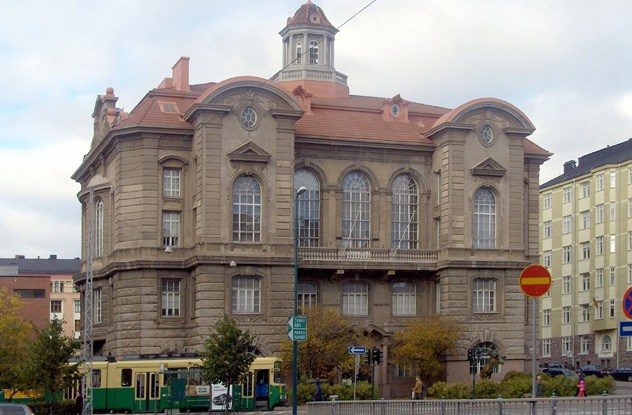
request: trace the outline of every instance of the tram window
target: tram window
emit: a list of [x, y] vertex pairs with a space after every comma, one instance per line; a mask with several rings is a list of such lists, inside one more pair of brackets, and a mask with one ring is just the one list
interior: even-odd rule
[[97, 369], [92, 371], [92, 387], [101, 387], [101, 370], [99, 369]]
[[141, 373], [137, 373], [136, 380], [136, 398], [139, 399], [145, 398], [145, 374]]
[[157, 373], [151, 373], [150, 376], [150, 382], [151, 386], [150, 393], [150, 398], [154, 399], [158, 398], [159, 394], [159, 377]]
[[252, 389], [253, 373], [249, 372], [246, 377], [244, 385], [244, 390], [243, 395], [246, 396], [252, 396]]
[[121, 386], [126, 387], [130, 387], [132, 384], [132, 369], [122, 369], [121, 372]]
[[187, 370], [186, 368], [172, 368], [165, 372], [164, 375], [164, 384], [165, 386], [169, 384], [173, 379], [178, 379], [183, 377], [183, 374], [180, 372], [183, 372]]
[[273, 380], [274, 378], [274, 383], [278, 384], [282, 383], [281, 380], [281, 362], [279, 361], [275, 361], [274, 364], [274, 375]]

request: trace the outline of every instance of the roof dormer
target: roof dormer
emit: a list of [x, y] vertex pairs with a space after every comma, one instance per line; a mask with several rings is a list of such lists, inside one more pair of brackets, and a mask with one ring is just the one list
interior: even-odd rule
[[383, 104], [382, 113], [382, 118], [386, 121], [402, 122], [407, 123], [409, 122], [408, 113], [409, 106], [409, 102], [405, 100], [398, 94], [393, 97], [389, 99], [384, 100]]

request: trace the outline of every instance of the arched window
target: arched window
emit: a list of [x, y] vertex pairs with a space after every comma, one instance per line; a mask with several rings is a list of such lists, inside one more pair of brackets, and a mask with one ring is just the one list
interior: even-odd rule
[[94, 253], [95, 257], [101, 257], [103, 254], [103, 245], [104, 225], [103, 221], [104, 217], [104, 207], [103, 200], [99, 198], [95, 202], [95, 231], [94, 242], [95, 240]]
[[403, 174], [396, 177], [393, 183], [392, 190], [392, 236], [391, 247], [397, 249], [418, 249], [418, 194], [417, 185], [414, 179], [408, 174]]
[[370, 220], [371, 214], [370, 210], [371, 196], [370, 185], [367, 177], [362, 172], [354, 171], [345, 176], [343, 183], [342, 242], [344, 247], [352, 247], [368, 248], [370, 241]]
[[302, 169], [295, 172], [294, 179], [294, 187], [295, 193], [301, 186], [305, 186], [307, 190], [298, 196], [298, 216], [299, 238], [298, 240], [299, 246], [314, 247], [319, 246], [320, 216], [320, 184], [318, 179], [315, 174], [306, 169]]
[[310, 64], [318, 64], [318, 44], [317, 42], [313, 40], [309, 42], [309, 48]]
[[414, 316], [416, 313], [416, 285], [411, 283], [403, 282], [392, 283], [392, 312], [394, 316]]
[[473, 311], [476, 313], [489, 313], [496, 312], [496, 280], [489, 278], [476, 278], [473, 282], [472, 302], [473, 306]]
[[[487, 363], [490, 360], [491, 356], [497, 356], [501, 355], [500, 350], [497, 345], [491, 342], [483, 342], [469, 350], [474, 355], [478, 355], [479, 357], [476, 362], [476, 374], [479, 374], [481, 370]], [[491, 373], [501, 373], [501, 365], [496, 365]]]
[[232, 279], [232, 312], [236, 314], [251, 313], [261, 313], [261, 282], [260, 278], [253, 276], [238, 276]]
[[476, 192], [474, 196], [473, 229], [473, 248], [494, 248], [496, 244], [496, 206], [494, 194], [490, 188], [484, 187], [480, 187]]
[[297, 42], [296, 47], [296, 63], [301, 63], [302, 59], [302, 44], [301, 42]]
[[602, 337], [601, 348], [601, 352], [611, 352], [612, 350], [612, 341], [610, 336], [609, 335], [605, 335]]
[[297, 290], [298, 294], [298, 300], [299, 312], [304, 315], [306, 311], [309, 308], [317, 306], [317, 284], [310, 282], [303, 282], [298, 284]]
[[233, 240], [239, 242], [260, 242], [261, 238], [261, 192], [259, 183], [254, 177], [248, 176], [240, 176], [235, 181], [233, 187], [233, 202], [232, 206], [233, 222]]
[[368, 284], [363, 282], [355, 281], [345, 282], [343, 286], [343, 314], [353, 316], [364, 316], [368, 315]]

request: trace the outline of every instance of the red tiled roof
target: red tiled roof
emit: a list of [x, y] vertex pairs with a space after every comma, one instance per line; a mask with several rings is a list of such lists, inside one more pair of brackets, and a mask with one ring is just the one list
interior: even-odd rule
[[303, 26], [307, 25], [312, 26], [322, 26], [334, 29], [336, 28], [329, 22], [321, 8], [308, 0], [307, 3], [303, 4], [295, 13], [293, 17], [288, 18], [286, 27], [291, 26]]

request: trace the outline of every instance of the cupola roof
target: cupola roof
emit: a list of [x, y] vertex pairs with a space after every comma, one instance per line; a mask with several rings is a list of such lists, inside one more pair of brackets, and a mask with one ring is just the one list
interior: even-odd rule
[[333, 25], [328, 20], [321, 8], [309, 0], [304, 4], [295, 12], [294, 16], [287, 19], [286, 29], [290, 27], [303, 26], [323, 27], [337, 31]]

